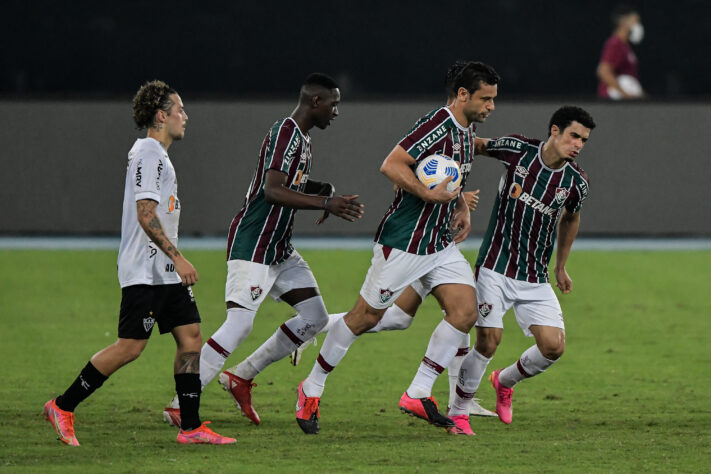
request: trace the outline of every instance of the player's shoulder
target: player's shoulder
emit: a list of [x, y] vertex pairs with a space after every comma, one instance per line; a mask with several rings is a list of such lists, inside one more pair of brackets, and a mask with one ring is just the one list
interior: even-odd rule
[[524, 153], [530, 150], [538, 150], [541, 140], [527, 137], [521, 134], [510, 134], [491, 139], [487, 145], [487, 150], [506, 151], [517, 153]]
[[576, 162], [569, 162], [568, 165], [572, 171], [576, 180], [584, 181], [587, 184], [589, 184], [589, 179], [587, 174], [581, 166]]
[[144, 160], [159, 160], [168, 157], [166, 150], [162, 147], [158, 141], [152, 138], [138, 138], [129, 152], [130, 157], [137, 158]]
[[292, 131], [296, 128], [296, 124], [291, 117], [284, 117], [274, 122], [271, 128], [272, 131], [278, 132], [283, 130], [288, 131]]

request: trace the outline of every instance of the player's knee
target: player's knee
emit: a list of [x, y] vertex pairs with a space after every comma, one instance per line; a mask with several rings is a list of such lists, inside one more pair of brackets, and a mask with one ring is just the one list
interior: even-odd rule
[[447, 310], [445, 318], [452, 326], [461, 331], [468, 333], [474, 325], [476, 321], [476, 312], [474, 308], [459, 307]]
[[556, 360], [560, 358], [563, 354], [565, 350], [565, 341], [563, 337], [544, 341], [539, 345], [539, 349], [545, 358], [552, 360]]
[[477, 327], [476, 336], [475, 349], [485, 357], [490, 358], [494, 355], [501, 340], [500, 335], [495, 331], [483, 330]]
[[146, 342], [139, 340], [134, 340], [128, 341], [124, 340], [120, 340], [116, 342], [116, 346], [119, 350], [122, 365], [129, 363], [137, 359], [141, 354], [146, 346]]

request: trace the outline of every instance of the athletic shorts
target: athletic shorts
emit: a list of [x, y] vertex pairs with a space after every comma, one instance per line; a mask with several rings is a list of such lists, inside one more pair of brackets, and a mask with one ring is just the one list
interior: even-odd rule
[[275, 300], [280, 301], [279, 297], [291, 290], [305, 288], [318, 288], [316, 281], [310, 268], [306, 262], [295, 250], [284, 262], [273, 265], [267, 265], [244, 260], [230, 260], [226, 263], [228, 267], [225, 297], [225, 302], [234, 302], [245, 308], [256, 311], [268, 294]]
[[122, 288], [122, 297], [119, 316], [118, 337], [130, 339], [148, 339], [151, 335], [154, 324], [158, 324], [160, 334], [165, 334], [179, 326], [202, 322], [191, 288], [178, 283], [166, 285], [135, 285]]
[[478, 311], [476, 327], [503, 328], [503, 316], [512, 306], [517, 321], [526, 336], [532, 337], [529, 327], [533, 325], [556, 327], [564, 330], [563, 314], [558, 300], [550, 283], [534, 283], [513, 279], [487, 268], [480, 267], [478, 270], [476, 284]]
[[374, 255], [364, 283], [361, 289], [360, 294], [371, 307], [378, 309], [384, 309], [391, 305], [407, 287], [417, 280], [421, 282], [422, 288], [416, 287], [416, 291], [430, 290], [441, 284], [464, 284], [475, 287], [473, 273], [469, 264], [455, 244], [451, 244], [443, 250], [429, 255], [417, 255], [375, 243], [373, 250]]

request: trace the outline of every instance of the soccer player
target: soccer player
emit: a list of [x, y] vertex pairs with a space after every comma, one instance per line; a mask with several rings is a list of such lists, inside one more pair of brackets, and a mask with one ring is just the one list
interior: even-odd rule
[[453, 228], [469, 229], [470, 216], [459, 188], [450, 193], [446, 188], [449, 178], [431, 190], [416, 179], [413, 169], [419, 161], [434, 153], [444, 154], [459, 162], [464, 186], [471, 167], [475, 135], [471, 123], [484, 121], [493, 110], [499, 76], [489, 65], [470, 61], [459, 73], [453, 83], [456, 98], [452, 105], [438, 108], [420, 119], [413, 128], [395, 147], [382, 164], [381, 171], [398, 187], [395, 199], [385, 214], [376, 233], [372, 263], [353, 309], [331, 327], [310, 375], [298, 386], [296, 418], [299, 425], [306, 434], [317, 434], [319, 429], [319, 405], [327, 376], [341, 360], [358, 336], [376, 325], [387, 309], [413, 281], [419, 280], [430, 288], [445, 312], [445, 316], [433, 333], [424, 358], [414, 379], [400, 401], [401, 410], [441, 427], [450, 428], [455, 432], [472, 434], [467, 415], [455, 421], [442, 415], [431, 395], [431, 389], [437, 377], [451, 361], [476, 319], [474, 281], [471, 267], [453, 242], [449, 224], [453, 213], [458, 215], [451, 223]]
[[[282, 118], [271, 127], [262, 144], [258, 163], [243, 206], [232, 221], [228, 236], [226, 297], [227, 315], [225, 322], [204, 345], [200, 359], [201, 387], [206, 386], [222, 369], [227, 358], [251, 332], [256, 312], [267, 295], [291, 305], [298, 313], [279, 327], [273, 335], [244, 361], [220, 374], [219, 380], [246, 416], [255, 424], [260, 424], [260, 419], [251, 402], [252, 379], [271, 363], [288, 355], [323, 328], [328, 321], [328, 314], [314, 277], [308, 265], [290, 243], [296, 209], [325, 210], [317, 225], [330, 213], [351, 222], [362, 217], [364, 206], [356, 201], [357, 195], [334, 196], [334, 185], [309, 179], [312, 158], [310, 131], [314, 126], [325, 130], [338, 115], [340, 92], [337, 83], [327, 75], [316, 73], [309, 75], [301, 87], [298, 105], [289, 117]], [[179, 415], [173, 403], [164, 410], [164, 419], [173, 424], [178, 423]]]
[[231, 444], [237, 440], [216, 434], [199, 418], [200, 386], [199, 361], [201, 344], [200, 317], [190, 286], [198, 281], [198, 272], [177, 248], [179, 218], [181, 209], [177, 191], [176, 173], [167, 152], [172, 143], [183, 138], [188, 118], [179, 94], [161, 80], [145, 83], [138, 91], [133, 102], [134, 120], [139, 129], [147, 129], [147, 137], [137, 140], [129, 152], [124, 194], [121, 239], [118, 257], [118, 277], [122, 292], [117, 341], [94, 355], [76, 379], [62, 395], [47, 402], [44, 407], [44, 416], [52, 425], [61, 441], [71, 446], [80, 446], [74, 432], [74, 412], [76, 407], [104, 383], [108, 377], [121, 367], [139, 357], [146, 345], [156, 322], [161, 334], [172, 333], [177, 345], [174, 367], [175, 384], [182, 421], [177, 439], [179, 443]]
[[549, 136], [546, 142], [514, 134], [496, 139], [476, 139], [476, 153], [496, 158], [506, 166], [487, 231], [476, 262], [478, 307], [475, 347], [463, 361], [454, 401], [449, 415], [467, 412], [467, 402], [477, 390], [481, 379], [501, 340], [504, 313], [513, 306], [517, 322], [527, 336], [535, 338], [535, 344], [523, 352], [519, 360], [506, 368], [492, 372], [490, 379], [497, 395], [496, 410], [501, 421], [507, 424], [512, 422], [512, 401], [513, 387], [522, 380], [542, 373], [563, 355], [565, 343], [564, 321], [560, 304], [549, 282], [548, 268], [557, 234], [558, 238], [555, 269], [556, 285], [565, 295], [574, 288], [565, 267], [574, 240], [578, 231], [581, 207], [589, 192], [589, 181], [583, 170], [576, 164], [576, 160], [595, 126], [591, 115], [579, 107], [565, 106], [555, 111], [548, 125]]

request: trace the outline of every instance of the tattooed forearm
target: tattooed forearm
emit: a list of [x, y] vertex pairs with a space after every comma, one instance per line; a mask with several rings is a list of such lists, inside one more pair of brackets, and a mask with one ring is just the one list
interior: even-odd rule
[[137, 202], [137, 208], [138, 220], [141, 226], [153, 243], [167, 255], [173, 257], [177, 257], [181, 255], [177, 248], [175, 248], [165, 234], [164, 230], [160, 221], [156, 215], [157, 202], [150, 200], [141, 200]]
[[175, 374], [198, 374], [199, 370], [200, 352], [187, 352], [179, 355], [176, 361]]

